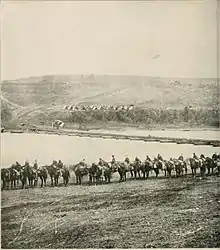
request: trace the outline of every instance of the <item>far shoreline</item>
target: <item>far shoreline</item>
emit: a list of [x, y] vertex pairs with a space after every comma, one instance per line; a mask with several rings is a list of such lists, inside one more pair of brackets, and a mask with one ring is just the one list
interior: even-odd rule
[[[65, 128], [59, 130], [59, 131], [55, 129], [48, 126], [33, 126], [33, 128], [21, 129], [22, 128], [16, 129], [5, 129], [4, 133], [21, 134], [38, 134], [67, 136], [86, 137], [92, 138], [113, 139], [118, 140], [122, 139], [124, 140], [139, 141], [152, 142], [171, 143], [184, 144], [205, 145], [209, 145], [215, 147], [220, 147], [220, 137], [215, 139], [199, 138], [194, 138], [190, 135], [186, 137], [182, 136], [178, 136], [172, 135], [173, 136], [165, 135], [160, 136], [151, 134], [149, 133], [153, 132], [157, 133], [176, 132], [186, 132], [184, 133], [191, 132], [220, 132], [219, 128], [206, 128], [208, 127], [200, 128], [178, 128], [180, 129], [174, 128], [161, 129], [155, 128], [148, 129], [146, 128], [140, 128], [128, 127], [120, 128], [116, 129], [116, 127], [111, 127], [110, 129], [102, 128], [96, 128], [85, 130]], [[142, 133], [146, 132], [146, 134]]]

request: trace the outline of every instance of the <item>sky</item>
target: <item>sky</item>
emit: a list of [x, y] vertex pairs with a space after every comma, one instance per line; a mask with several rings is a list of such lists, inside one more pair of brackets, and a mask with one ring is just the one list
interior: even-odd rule
[[59, 1], [6, 1], [1, 7], [1, 80], [14, 79], [24, 77], [57, 74], [121, 74], [169, 77], [217, 77], [217, 43], [216, 0], [178, 1], [148, 1], [124, 2], [99, 1], [95, 2]]

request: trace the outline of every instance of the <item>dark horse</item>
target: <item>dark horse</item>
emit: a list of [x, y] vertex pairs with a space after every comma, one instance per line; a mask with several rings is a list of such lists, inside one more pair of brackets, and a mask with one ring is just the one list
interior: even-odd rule
[[207, 175], [210, 175], [214, 173], [214, 169], [216, 166], [215, 162], [217, 161], [215, 161], [211, 158], [210, 157], [206, 157], [206, 160], [205, 161], [208, 172]]
[[1, 179], [3, 184], [2, 185], [2, 190], [7, 189], [9, 189], [10, 177], [10, 173], [9, 169], [6, 168], [2, 168], [1, 171]]
[[108, 164], [103, 166], [103, 169], [102, 169], [105, 180], [105, 182], [110, 183], [111, 181], [112, 174], [116, 172], [118, 168], [117, 163], [113, 163], [113, 165], [112, 163], [110, 167]]
[[159, 161], [156, 157], [153, 162], [153, 169], [156, 175], [156, 179], [158, 177], [160, 170], [164, 170], [166, 174], [166, 172], [165, 169], [163, 165], [164, 164], [160, 159]]
[[198, 168], [200, 168], [200, 172], [202, 176], [204, 176], [206, 168], [205, 165], [204, 161], [203, 163], [202, 160], [198, 159], [199, 160], [192, 158], [189, 159], [191, 169], [192, 171], [192, 176], [195, 177], [196, 177], [196, 172]]
[[142, 165], [141, 161], [135, 161], [132, 163], [131, 164], [134, 175], [134, 178], [137, 179], [137, 174], [140, 179], [141, 177], [140, 172], [142, 169]]
[[21, 166], [20, 177], [22, 184], [22, 190], [27, 184], [27, 179], [28, 181], [29, 187], [32, 187], [37, 186], [37, 182], [38, 174], [36, 169], [32, 167], [27, 163], [22, 167]]
[[51, 184], [52, 188], [54, 186], [58, 186], [58, 181], [61, 174], [61, 170], [55, 165], [57, 164], [52, 164], [48, 166], [45, 166], [45, 168], [46, 168], [51, 179]]
[[82, 185], [81, 184], [83, 176], [87, 175], [89, 173], [89, 169], [87, 165], [84, 166], [80, 164], [76, 164], [78, 165], [75, 165], [73, 169], [76, 177], [76, 184]]
[[168, 176], [170, 179], [172, 175], [172, 170], [174, 170], [175, 166], [174, 167], [174, 162], [170, 160], [169, 161], [165, 161], [165, 169], [166, 169], [165, 173], [166, 175], [164, 176]]
[[91, 167], [89, 169], [88, 167], [89, 178], [89, 182], [92, 183], [97, 183], [101, 181], [102, 171], [101, 165], [100, 167], [98, 164], [93, 163]]
[[183, 176], [185, 167], [185, 162], [184, 162], [180, 160], [174, 159], [173, 161], [176, 173], [176, 177], [178, 177]]
[[117, 169], [120, 177], [119, 182], [125, 182], [127, 178], [127, 172], [130, 172], [131, 174], [131, 179], [133, 175], [132, 171], [133, 167], [134, 166], [130, 163], [124, 162], [117, 162]]
[[60, 171], [61, 171], [61, 175], [63, 178], [63, 182], [64, 186], [67, 186], [69, 182], [70, 176], [70, 172], [68, 168], [67, 167], [63, 167]]
[[41, 182], [41, 187], [43, 187], [43, 184], [46, 188], [46, 183], [48, 175], [48, 172], [46, 167], [45, 166], [41, 166], [38, 170], [38, 177], [40, 178]]
[[143, 175], [144, 180], [145, 178], [147, 179], [149, 178], [149, 174], [150, 172], [153, 168], [153, 163], [152, 161], [148, 159], [149, 160], [144, 160], [146, 161], [142, 164], [141, 168]]

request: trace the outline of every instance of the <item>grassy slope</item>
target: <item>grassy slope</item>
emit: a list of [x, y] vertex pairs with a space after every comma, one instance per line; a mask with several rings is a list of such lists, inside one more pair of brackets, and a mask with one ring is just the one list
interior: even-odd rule
[[111, 105], [120, 104], [129, 104], [134, 103], [136, 106], [158, 108], [172, 108], [179, 109], [190, 105], [195, 108], [212, 108], [218, 106], [218, 87], [216, 79], [178, 79], [181, 83], [175, 84], [171, 82], [176, 79], [144, 77], [138, 76], [84, 76], [83, 78], [79, 75], [59, 75], [55, 76], [51, 76], [33, 77], [21, 79], [14, 81], [3, 82], [2, 87], [2, 97], [1, 99], [2, 107], [13, 110], [14, 117], [18, 117], [34, 122], [40, 119], [44, 120], [48, 117], [57, 117], [57, 113], [65, 113], [64, 116], [68, 115], [63, 109], [63, 105], [75, 104], [79, 103], [84, 104], [107, 104]]
[[[193, 178], [157, 179], [153, 178], [145, 181], [128, 181], [124, 183], [113, 183], [108, 185], [88, 186], [73, 186], [50, 188], [51, 187], [23, 190], [10, 190], [2, 192], [2, 248], [147, 248], [183, 248], [199, 247], [203, 248], [220, 246], [219, 227], [219, 217], [220, 219], [218, 177], [211, 176], [202, 180]], [[117, 173], [114, 180], [118, 182]]]

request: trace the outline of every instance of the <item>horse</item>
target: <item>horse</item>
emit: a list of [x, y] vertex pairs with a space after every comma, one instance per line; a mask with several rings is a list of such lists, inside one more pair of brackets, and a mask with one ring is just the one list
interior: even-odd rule
[[189, 158], [190, 166], [192, 171], [192, 175], [195, 179], [196, 175], [196, 172], [199, 167], [201, 171], [202, 170], [204, 169], [201, 169], [201, 165], [202, 165], [200, 160], [198, 160], [194, 158]]
[[208, 172], [207, 175], [210, 175], [214, 173], [214, 169], [216, 166], [215, 162], [217, 161], [215, 161], [211, 158], [210, 157], [206, 157], [206, 160], [205, 161]]
[[16, 188], [16, 185], [19, 184], [20, 174], [20, 172], [19, 171], [15, 169], [15, 165], [13, 164], [9, 169], [10, 176], [11, 188], [11, 189]]
[[1, 179], [3, 184], [2, 186], [2, 190], [7, 189], [9, 189], [10, 177], [10, 173], [9, 169], [5, 168], [2, 168], [1, 171]]
[[49, 165], [45, 166], [51, 179], [51, 184], [52, 188], [54, 186], [58, 186], [58, 181], [61, 174], [61, 170], [57, 167], [55, 163], [52, 163], [52, 164], [48, 166]]
[[133, 177], [132, 172], [133, 165], [132, 167], [131, 164], [132, 163], [120, 162], [115, 163], [117, 164], [117, 169], [120, 177], [119, 182], [125, 182], [127, 178], [126, 174], [130, 171], [131, 173], [131, 177]]
[[215, 161], [214, 162], [217, 168], [217, 173], [219, 177], [220, 174], [220, 157]]
[[103, 168], [103, 173], [105, 180], [105, 182], [110, 183], [111, 181], [112, 174], [116, 172], [118, 168], [117, 165], [117, 163], [113, 163], [111, 166], [107, 165], [104, 165]]
[[142, 163], [139, 161], [135, 161], [132, 163], [131, 164], [134, 175], [134, 178], [137, 179], [137, 175], [138, 173], [138, 177], [141, 178], [140, 172], [142, 169]]
[[176, 177], [180, 177], [182, 175], [183, 177], [184, 171], [185, 166], [183, 161], [176, 159], [173, 160], [174, 166], [174, 168], [176, 173]]
[[103, 179], [103, 175], [104, 165], [97, 164], [93, 163], [91, 167], [89, 169], [89, 179], [90, 183], [98, 183], [102, 181]]
[[174, 170], [175, 166], [174, 168], [174, 163], [170, 160], [168, 161], [163, 162], [165, 163], [165, 170], [166, 168], [165, 176], [168, 176], [170, 179], [172, 175], [172, 170]]
[[28, 170], [27, 174], [29, 175], [27, 175], [29, 186], [30, 187], [34, 188], [32, 187], [37, 186], [38, 176], [38, 174], [37, 169], [33, 168], [34, 167], [29, 167]]
[[142, 164], [141, 168], [143, 175], [144, 180], [146, 178], [148, 179], [149, 178], [149, 174], [150, 172], [153, 168], [153, 162], [150, 160], [144, 160], [146, 161]]
[[90, 183], [94, 183], [98, 180], [97, 179], [98, 165], [94, 163], [93, 162], [90, 168], [88, 168], [89, 177], [89, 181]]
[[43, 187], [43, 184], [46, 188], [46, 183], [48, 175], [48, 172], [46, 167], [45, 166], [41, 166], [38, 170], [38, 177], [40, 178], [41, 182], [41, 187]]
[[89, 169], [87, 165], [84, 166], [80, 164], [78, 164], [73, 167], [73, 168], [76, 178], [76, 184], [82, 185], [81, 184], [82, 180], [83, 179], [81, 178], [89, 173]]
[[[164, 162], [162, 162], [162, 161], [155, 158], [153, 162], [153, 169], [156, 175], [156, 177], [157, 179], [160, 171], [161, 170], [165, 170], [164, 166]], [[165, 173], [166, 175], [166, 170]]]
[[63, 182], [64, 186], [67, 186], [68, 182], [69, 184], [70, 172], [68, 168], [64, 166], [60, 171], [61, 171], [61, 175], [63, 178]]

